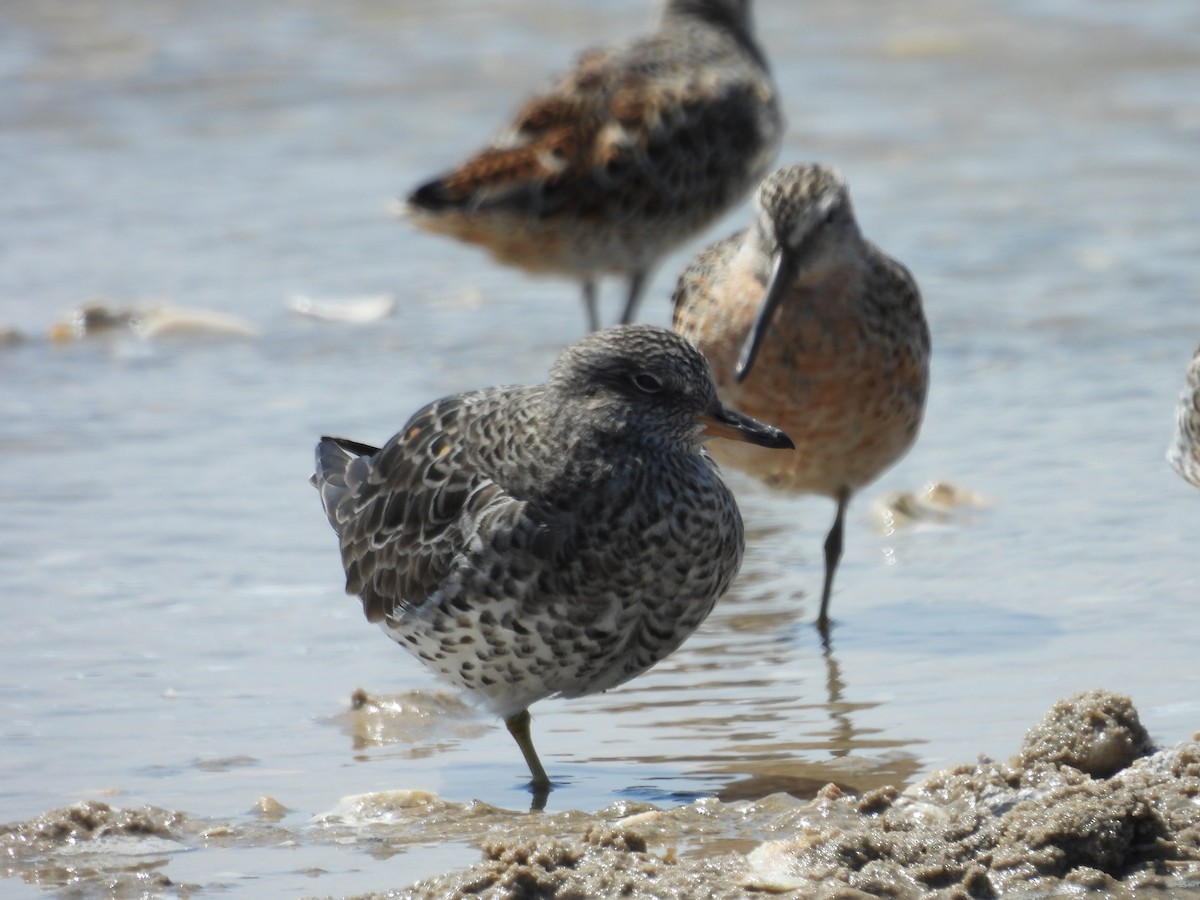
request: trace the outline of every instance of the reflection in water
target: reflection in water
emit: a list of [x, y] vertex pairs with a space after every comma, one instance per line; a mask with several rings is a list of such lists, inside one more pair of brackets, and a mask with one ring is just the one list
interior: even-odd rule
[[[723, 766], [721, 772], [744, 771], [748, 776], [727, 783], [716, 793], [722, 801], [756, 800], [777, 792], [785, 792], [801, 799], [811, 799], [827, 784], [832, 783], [847, 791], [858, 793], [877, 787], [909, 780], [918, 769], [918, 759], [909, 753], [882, 758], [864, 754], [864, 750], [903, 747], [903, 742], [884, 742], [867, 738], [868, 731], [856, 728], [851, 714], [874, 705], [846, 703], [842, 698], [846, 688], [839, 663], [833, 651], [832, 637], [828, 629], [819, 629], [825, 669], [825, 708], [831, 727], [821, 734], [826, 740], [778, 745], [771, 749], [761, 748], [759, 758], [747, 758], [735, 766]], [[813, 752], [827, 754], [831, 760], [853, 760], [849, 765], [839, 766], [812, 760]]]
[[842, 706], [842, 698], [846, 685], [842, 679], [840, 666], [833, 652], [832, 637], [826, 622], [820, 629], [822, 648], [822, 654], [826, 667], [826, 680], [827, 702], [831, 717], [837, 726], [834, 730], [836, 741], [840, 746], [833, 750], [834, 757], [842, 757], [849, 753], [854, 730], [850, 718], [850, 709]]

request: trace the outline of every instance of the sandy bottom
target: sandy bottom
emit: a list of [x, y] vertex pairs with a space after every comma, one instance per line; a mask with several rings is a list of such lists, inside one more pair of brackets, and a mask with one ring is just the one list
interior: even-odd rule
[[125, 809], [94, 801], [51, 811], [32, 820], [0, 827], [0, 872], [9, 877], [86, 895], [133, 896], [221, 892], [217, 884], [174, 884], [162, 869], [175, 854], [200, 848], [291, 846], [361, 845], [378, 858], [441, 842], [467, 842], [483, 848], [481, 863], [372, 897], [578, 898], [619, 896], [636, 898], [743, 897], [770, 894], [825, 898], [888, 897], [1108, 896], [1200, 898], [1200, 742], [1155, 749], [1128, 698], [1097, 690], [1058, 703], [1029, 731], [1019, 754], [1004, 764], [987, 759], [936, 773], [904, 790], [888, 787], [853, 796], [830, 784], [812, 802], [777, 793], [755, 802], [726, 803], [710, 798], [672, 809], [623, 802], [594, 813], [529, 814], [476, 804], [452, 804], [420, 791], [388, 792], [350, 797], [300, 830], [281, 826], [285, 810], [263, 797], [251, 822], [199, 821], [182, 812], [155, 808]]

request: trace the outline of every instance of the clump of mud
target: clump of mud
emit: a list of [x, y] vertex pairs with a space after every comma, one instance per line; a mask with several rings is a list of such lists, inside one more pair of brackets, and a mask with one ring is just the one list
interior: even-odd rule
[[1028, 735], [1020, 753], [1006, 764], [989, 761], [939, 772], [904, 791], [886, 787], [855, 798], [830, 785], [813, 801], [760, 818], [757, 804], [705, 805], [709, 815], [758, 819], [758, 829], [774, 836], [750, 852], [680, 857], [671, 844], [688, 832], [692, 808], [642, 813], [570, 839], [513, 835], [485, 844], [483, 862], [462, 873], [432, 878], [388, 897], [569, 898], [616, 896], [635, 898], [745, 897], [764, 892], [810, 897], [969, 898], [1076, 895], [1090, 890], [1111, 897], [1153, 896], [1200, 897], [1200, 743], [1189, 743], [1156, 752], [1129, 699], [1097, 690], [1058, 703]]
[[109, 896], [130, 896], [149, 891], [160, 891], [173, 886], [171, 880], [159, 870], [165, 859], [138, 859], [152, 847], [163, 857], [173, 850], [181, 850], [186, 819], [182, 814], [147, 806], [139, 809], [114, 808], [100, 801], [87, 801], [71, 807], [49, 811], [28, 822], [0, 826], [0, 852], [3, 858], [3, 875], [19, 875], [34, 883], [88, 888], [86, 895], [101, 890]]
[[46, 812], [27, 822], [0, 825], [0, 875], [59, 890], [59, 896], [125, 898], [190, 896], [207, 886], [173, 881], [165, 871], [174, 855], [201, 847], [250, 846], [277, 842], [283, 830], [270, 826], [270, 818], [284, 808], [271, 798], [262, 797], [252, 812], [263, 824], [240, 826], [196, 819], [179, 812], [151, 806], [123, 808], [92, 800]]

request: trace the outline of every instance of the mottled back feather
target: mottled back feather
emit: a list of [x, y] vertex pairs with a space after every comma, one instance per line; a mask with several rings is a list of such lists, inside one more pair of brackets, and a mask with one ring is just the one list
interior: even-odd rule
[[445, 398], [420, 409], [397, 434], [380, 449], [328, 437], [319, 443], [317, 481], [329, 520], [339, 535], [347, 575], [346, 592], [361, 596], [368, 620], [375, 622], [421, 604], [445, 582], [467, 547], [467, 537], [478, 532], [503, 532], [514, 550], [552, 558], [562, 528], [499, 485], [464, 437], [464, 417], [470, 417], [475, 406], [505, 398], [516, 403], [537, 398], [533, 389], [493, 389]]

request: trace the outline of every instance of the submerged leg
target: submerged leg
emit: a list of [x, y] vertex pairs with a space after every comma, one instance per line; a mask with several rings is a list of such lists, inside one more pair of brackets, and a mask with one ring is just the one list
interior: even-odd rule
[[844, 516], [850, 497], [850, 490], [842, 487], [836, 496], [837, 510], [834, 522], [828, 534], [824, 545], [825, 561], [825, 576], [819, 615], [817, 621], [817, 627], [825, 631], [828, 627], [828, 609], [835, 572], [841, 557], [843, 548]]
[[596, 280], [590, 277], [583, 280], [583, 298], [590, 331], [599, 330], [601, 326], [599, 313]]
[[632, 323], [646, 286], [649, 273], [645, 270], [640, 270], [632, 273], [629, 280], [629, 290], [626, 305], [620, 321], [622, 325]]
[[532, 741], [530, 727], [531, 717], [527, 709], [523, 711], [505, 719], [505, 724], [519, 746], [532, 775], [531, 787], [536, 791], [543, 791], [549, 788], [551, 783], [538, 757]]

